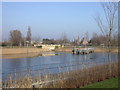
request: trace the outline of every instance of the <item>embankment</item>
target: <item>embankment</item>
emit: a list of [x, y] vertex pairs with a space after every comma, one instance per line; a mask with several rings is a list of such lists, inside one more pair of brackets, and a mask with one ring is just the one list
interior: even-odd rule
[[7, 78], [8, 79], [2, 82], [3, 86], [3, 88], [12, 88], [10, 87], [19, 88], [35, 88], [33, 87], [40, 88], [78, 88], [89, 85], [93, 83], [94, 83], [106, 80], [107, 79], [109, 79], [120, 76], [118, 74], [118, 69], [119, 69], [118, 65], [118, 61], [114, 61], [116, 62], [112, 62], [108, 64], [98, 65], [95, 64], [94, 66], [89, 68], [89, 67], [84, 68], [80, 70], [76, 70], [69, 72], [70, 71], [63, 73], [56, 74], [54, 75], [50, 74], [46, 74], [46, 75], [41, 77], [41, 76], [32, 77], [31, 75], [32, 71], [27, 71], [31, 73], [26, 73], [26, 75], [22, 77], [19, 75], [23, 74], [21, 73], [16, 74], [16, 78], [15, 76], [13, 80], [9, 79], [12, 77], [10, 76]]
[[[6, 55], [17, 54], [26, 54], [27, 52], [27, 48], [2, 48], [2, 55]], [[28, 53], [34, 53], [47, 52], [52, 51], [48, 49], [34, 48], [28, 48]], [[62, 52], [72, 52], [72, 48], [58, 48], [60, 49], [56, 49], [55, 51]], [[106, 52], [109, 50], [106, 48], [95, 47], [95, 52]], [[118, 52], [118, 48], [111, 48], [111, 52]]]
[[[72, 49], [74, 48], [61, 48], [54, 50], [58, 52], [63, 52], [72, 53]], [[106, 48], [99, 47], [95, 47], [94, 52], [108, 52], [108, 49]], [[111, 52], [116, 52], [117, 53], [118, 52], [118, 48], [117, 47], [115, 48], [111, 48]]]
[[2, 48], [2, 55], [6, 55], [15, 54], [23, 54], [27, 53], [27, 49], [28, 51], [28, 53], [37, 53], [42, 52], [51, 51], [47, 49], [35, 48], [27, 48], [29, 49], [25, 48]]
[[[44, 56], [47, 56], [47, 54], [44, 55], [44, 53], [49, 52], [50, 52], [52, 51], [48, 49], [34, 48], [28, 48], [28, 50], [27, 52], [27, 48], [0, 48], [2, 49], [2, 53], [0, 55], [2, 55], [2, 58], [5, 59], [19, 58], [30, 57], [38, 56], [42, 56], [43, 53], [43, 57]], [[58, 49], [54, 50], [57, 52], [72, 53], [72, 48], [60, 48]], [[95, 47], [94, 53], [95, 52], [106, 52], [109, 50], [106, 48]], [[113, 48], [112, 47], [111, 52], [118, 52], [118, 48]], [[26, 53], [28, 52], [28, 54]]]
[[[50, 50], [48, 49], [34, 48], [27, 48], [29, 49], [25, 48], [2, 48], [2, 53], [1, 54], [3, 59], [14, 58], [18, 58], [31, 57], [38, 56], [39, 54], [39, 56], [44, 52], [50, 52]], [[28, 51], [28, 55], [27, 53]]]
[[[108, 48], [96, 47], [95, 48], [95, 52], [108, 52]], [[116, 47], [110, 49], [111, 51], [112, 52], [117, 53], [118, 52], [118, 48]]]

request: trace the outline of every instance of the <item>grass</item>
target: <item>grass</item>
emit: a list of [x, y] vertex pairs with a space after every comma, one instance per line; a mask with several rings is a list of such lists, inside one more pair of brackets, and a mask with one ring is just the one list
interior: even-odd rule
[[[49, 75], [45, 69], [46, 75], [42, 77], [41, 76], [35, 77], [31, 77], [32, 73], [38, 73], [39, 75], [40, 71], [37, 71], [33, 72], [28, 70], [28, 72], [26, 75], [24, 72], [22, 72], [15, 74], [12, 75], [7, 77], [5, 81], [2, 82], [3, 88], [8, 88], [12, 87], [17, 88], [31, 88], [33, 87], [33, 83], [37, 83], [37, 82], [41, 83], [43, 80], [43, 82], [45, 81], [54, 80], [54, 82], [49, 83], [45, 83], [38, 85], [34, 85], [34, 87], [41, 88], [80, 88], [85, 86], [86, 88], [88, 84], [89, 85], [93, 85], [91, 84], [104, 81], [107, 79], [113, 78], [114, 77], [118, 77], [118, 61], [114, 62], [112, 62], [108, 64], [100, 65], [95, 65], [92, 67], [90, 67], [84, 66], [84, 68], [80, 70], [70, 71], [64, 73], [60, 73], [55, 75]], [[105, 83], [100, 84], [100, 85], [101, 86], [105, 85], [103, 88], [106, 87], [104, 88], [114, 88], [115, 85], [116, 85], [117, 86], [116, 84], [117, 82], [113, 80], [114, 81], [109, 81]], [[59, 70], [63, 69], [59, 67]], [[56, 81], [55, 81], [56, 79], [61, 79]], [[99, 86], [96, 86], [98, 89], [99, 87]], [[10, 79], [13, 77], [13, 80]], [[109, 86], [107, 86], [106, 84], [110, 85]], [[117, 78], [114, 79], [117, 80]], [[25, 74], [25, 76], [23, 75]], [[114, 85], [113, 87], [112, 85], [113, 85]], [[94, 87], [95, 89], [95, 85]], [[109, 87], [110, 86], [111, 86], [111, 87]]]
[[[27, 48], [2, 48], [2, 55], [6, 55], [19, 54], [26, 54], [27, 52]], [[28, 48], [28, 53], [38, 53], [47, 51], [51, 51], [47, 49], [35, 48]]]
[[94, 84], [89, 85], [82, 88], [118, 88], [118, 79], [120, 79], [120, 77], [116, 77], [118, 78], [114, 78], [106, 80], [99, 82], [98, 82]]

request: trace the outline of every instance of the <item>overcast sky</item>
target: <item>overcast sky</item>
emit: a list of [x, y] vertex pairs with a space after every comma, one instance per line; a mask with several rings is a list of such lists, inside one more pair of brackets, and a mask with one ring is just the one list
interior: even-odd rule
[[30, 26], [32, 31], [32, 37], [36, 37], [39, 36], [42, 38], [53, 38], [57, 39], [60, 38], [62, 33], [66, 33], [69, 39], [70, 37], [71, 41], [73, 39], [79, 35], [81, 39], [85, 34], [87, 32], [89, 33], [89, 37], [91, 37], [92, 33], [95, 32], [100, 33], [99, 29], [93, 17], [97, 14], [99, 13], [102, 17], [103, 15], [103, 11], [99, 2], [15, 2], [3, 2], [2, 7], [2, 15], [3, 15], [2, 19], [3, 29], [2, 28], [3, 34], [3, 39], [7, 39], [9, 35], [9, 31], [17, 29], [20, 30], [23, 35], [26, 36], [28, 26]]

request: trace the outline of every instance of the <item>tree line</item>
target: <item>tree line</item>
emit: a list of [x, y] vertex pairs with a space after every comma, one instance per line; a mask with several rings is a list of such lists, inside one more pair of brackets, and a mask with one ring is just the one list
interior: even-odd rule
[[[99, 36], [97, 33], [93, 33], [91, 40], [90, 40], [93, 46], [108, 46], [109, 45], [108, 40], [108, 36], [105, 36], [101, 34]], [[116, 33], [114, 33], [111, 38], [111, 43], [110, 41], [111, 45], [112, 46], [118, 46], [118, 34]]]
[[[105, 18], [104, 19], [103, 21], [100, 15], [101, 14], [96, 15], [94, 18], [94, 19], [96, 22], [102, 34], [100, 35], [96, 34], [98, 33], [93, 33], [92, 38], [89, 40], [87, 41], [92, 45], [96, 46], [100, 46], [101, 44], [108, 47], [109, 49], [111, 46], [115, 46], [118, 45], [118, 38], [120, 38], [120, 37], [116, 31], [118, 28], [116, 21], [117, 22], [118, 7], [118, 3], [116, 2], [101, 2], [101, 5], [103, 9]], [[14, 30], [10, 31], [9, 44], [8, 42], [3, 42], [2, 45], [3, 46], [7, 43], [7, 45], [10, 44], [10, 46], [24, 46], [26, 44], [26, 40], [27, 42], [28, 40], [30, 45], [32, 39], [31, 36], [31, 29], [32, 28], [28, 27], [28, 31], [26, 37], [24, 38], [19, 30]], [[41, 40], [44, 41], [41, 43], [46, 44], [64, 44], [68, 45], [66, 44], [75, 45], [79, 45], [81, 44], [79, 40], [80, 40], [79, 37], [73, 41], [70, 41], [65, 33], [64, 33], [59, 40], [49, 39], [45, 39]], [[88, 37], [87, 33], [86, 36], [87, 37]], [[39, 41], [39, 37], [38, 40], [35, 41]]]
[[[29, 41], [29, 47], [30, 45], [33, 46], [35, 44], [55, 44], [66, 45], [75, 46], [79, 46], [84, 45], [82, 44], [85, 37], [84, 36], [81, 40], [79, 36], [76, 37], [76, 39], [75, 37], [73, 41], [69, 40], [69, 38], [68, 38], [66, 33], [62, 34], [60, 38], [56, 40], [57, 39], [53, 39], [43, 38], [42, 41], [40, 37], [36, 37], [32, 38], [31, 36], [32, 36], [31, 32], [31, 28], [29, 26], [28, 29], [26, 37], [23, 37], [22, 32], [21, 34], [20, 30], [11, 30], [9, 36], [9, 40], [4, 42], [3, 41], [1, 45], [4, 46], [20, 46], [18, 47], [26, 46], [27, 42], [25, 41]], [[101, 34], [93, 33], [91, 39], [87, 38], [86, 38], [88, 42], [88, 45], [93, 46], [102, 46], [100, 45], [108, 46], [108, 37]], [[117, 33], [114, 33], [112, 36], [111, 41], [111, 45], [113, 46], [117, 46], [118, 44], [118, 37]], [[87, 37], [89, 37], [87, 33], [86, 36]]]
[[21, 46], [19, 47], [24, 46], [26, 45], [26, 41], [32, 42], [31, 41], [31, 29], [29, 25], [26, 37], [23, 37], [22, 33], [20, 32], [22, 31], [15, 29], [17, 30], [11, 30], [9, 33], [9, 39], [8, 40], [1, 43], [2, 46]]

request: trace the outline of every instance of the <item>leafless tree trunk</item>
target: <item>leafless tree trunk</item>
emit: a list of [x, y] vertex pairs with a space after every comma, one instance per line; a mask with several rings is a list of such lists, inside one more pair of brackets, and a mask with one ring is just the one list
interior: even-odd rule
[[118, 9], [118, 3], [116, 2], [101, 2], [102, 7], [104, 11], [105, 18], [103, 21], [100, 16], [101, 15], [96, 16], [95, 19], [96, 22], [103, 35], [105, 35], [107, 37], [108, 41], [108, 52], [111, 52], [111, 37], [114, 30], [115, 32], [116, 26], [116, 21]]
[[62, 45], [66, 45], [65, 44], [70, 42], [68, 38], [66, 33], [62, 33], [61, 38], [59, 39]]
[[28, 30], [26, 40], [30, 42], [28, 43], [31, 43], [31, 27], [29, 25]]
[[110, 56], [111, 52], [110, 54], [111, 50], [111, 42], [113, 31], [115, 31], [116, 27], [116, 21], [117, 23], [116, 19], [117, 21], [116, 17], [117, 18], [118, 7], [118, 3], [116, 2], [102, 2], [101, 4], [104, 12], [105, 18], [103, 21], [100, 16], [101, 15], [96, 16], [95, 19], [96, 23], [97, 23], [99, 28], [103, 34], [104, 35], [108, 38], [107, 39], [108, 43], [107, 41], [108, 45], [108, 56], [109, 68], [109, 72], [111, 78], [111, 68], [112, 68], [110, 64], [111, 62], [111, 54]]
[[77, 36], [76, 41], [76, 46], [79, 46], [80, 44], [80, 38], [81, 37]]

